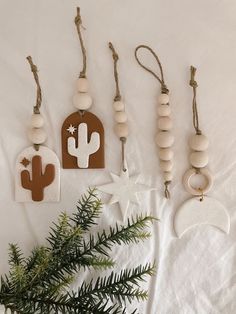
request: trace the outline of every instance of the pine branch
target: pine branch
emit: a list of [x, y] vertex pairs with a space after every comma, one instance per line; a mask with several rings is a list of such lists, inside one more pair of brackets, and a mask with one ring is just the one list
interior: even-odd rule
[[59, 312], [63, 314], [98, 314], [126, 314], [126, 309], [119, 304], [108, 305], [108, 301], [100, 300], [92, 304], [88, 302], [78, 301], [73, 298], [68, 298], [66, 294], [56, 298], [49, 295], [41, 294], [43, 295], [38, 295], [30, 293], [26, 296], [22, 296], [18, 299], [18, 303], [14, 305], [10, 303], [6, 307], [20, 314], [33, 314], [40, 313], [44, 314], [48, 313], [53, 314], [58, 314]]
[[108, 257], [107, 249], [111, 250], [114, 244], [122, 245], [122, 243], [126, 244], [133, 243], [138, 243], [138, 241], [143, 240], [150, 236], [150, 234], [143, 232], [143, 229], [147, 227], [149, 223], [155, 219], [153, 217], [147, 216], [148, 217], [137, 216], [136, 219], [132, 218], [131, 220], [128, 220], [127, 226], [119, 227], [117, 224], [115, 228], [110, 227], [109, 233], [108, 234], [104, 231], [100, 234], [97, 235], [98, 240], [95, 240], [94, 236], [90, 235], [90, 238], [88, 242], [83, 241], [83, 250], [77, 247], [76, 243], [74, 243], [74, 252], [65, 256], [61, 257], [59, 255], [58, 260], [54, 260], [54, 264], [41, 276], [41, 284], [42, 286], [50, 284], [53, 280], [63, 280], [63, 274], [72, 275], [78, 271], [81, 266], [92, 266], [89, 264], [85, 264], [89, 256], [94, 257], [98, 253], [104, 255]]
[[138, 216], [128, 221], [127, 225], [111, 227], [108, 231], [103, 231], [95, 235], [86, 236], [87, 231], [94, 225], [101, 212], [101, 202], [98, 198], [94, 189], [90, 189], [87, 194], [78, 202], [77, 211], [71, 218], [65, 212], [60, 215], [58, 221], [51, 229], [48, 239], [49, 247], [43, 246], [33, 249], [29, 257], [25, 259], [17, 245], [10, 245], [9, 259], [10, 269], [9, 275], [1, 278], [0, 303], [19, 314], [56, 314], [60, 312], [66, 314], [95, 314], [103, 313], [110, 314], [125, 314], [127, 309], [120, 303], [126, 300], [130, 302], [134, 299], [142, 300], [147, 298], [147, 292], [139, 288], [139, 282], [143, 280], [145, 275], [152, 275], [154, 266], [148, 265], [138, 267], [132, 270], [124, 270], [119, 274], [111, 273], [109, 277], [98, 278], [96, 282], [83, 283], [77, 293], [67, 292], [76, 272], [82, 268], [91, 267], [95, 269], [104, 269], [114, 267], [114, 262], [109, 256], [108, 251], [111, 251], [114, 245], [137, 243], [150, 237], [150, 233], [145, 230], [154, 218]]
[[80, 255], [93, 255], [98, 252], [99, 253], [107, 256], [108, 254], [106, 250], [111, 250], [114, 244], [118, 244], [119, 245], [124, 244], [137, 243], [141, 240], [145, 240], [150, 237], [151, 234], [142, 230], [147, 227], [149, 223], [156, 219], [148, 215], [144, 217], [140, 216], [135, 217], [137, 218], [128, 219], [128, 223], [127, 226], [122, 226], [120, 227], [116, 224], [115, 228], [110, 227], [109, 234], [105, 230], [101, 233], [97, 233], [97, 240], [95, 240], [95, 236], [91, 235], [89, 241], [83, 243], [83, 251]]
[[21, 265], [23, 262], [24, 261], [23, 254], [17, 244], [10, 244], [9, 247], [9, 265], [12, 266], [12, 267]]
[[98, 197], [96, 192], [96, 188], [89, 188], [88, 193], [81, 198], [78, 202], [77, 208], [77, 212], [74, 214], [72, 219], [75, 223], [78, 226], [84, 231], [88, 231], [92, 226], [98, 224], [94, 221], [101, 215], [102, 204], [101, 200]]
[[155, 271], [155, 265], [146, 264], [145, 266], [139, 266], [132, 270], [124, 270], [119, 274], [115, 274], [113, 271], [108, 277], [102, 278], [99, 277], [94, 286], [92, 280], [89, 284], [83, 283], [81, 287], [78, 292], [78, 299], [83, 299], [87, 300], [91, 302], [94, 298], [94, 296], [99, 299], [102, 298], [110, 298], [113, 302], [113, 298], [117, 299], [120, 302], [125, 301], [126, 298], [130, 303], [135, 298], [138, 300], [143, 300], [147, 298], [147, 291], [136, 289], [132, 286], [138, 286], [140, 281], [145, 281], [144, 277], [147, 275], [150, 276], [154, 275]]

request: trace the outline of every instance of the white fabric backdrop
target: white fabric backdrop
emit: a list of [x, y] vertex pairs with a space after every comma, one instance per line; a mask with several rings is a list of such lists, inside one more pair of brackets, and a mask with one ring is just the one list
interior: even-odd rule
[[[236, 74], [236, 20], [236, 2], [232, 0], [197, 0], [182, 0], [178, 1], [164, 0], [101, 0], [97, 1], [87, 0], [76, 1], [56, 0], [0, 0], [0, 155], [1, 190], [0, 195], [0, 274], [7, 272], [7, 251], [9, 242], [18, 242], [26, 254], [36, 245], [43, 243], [49, 226], [61, 210], [73, 211], [80, 195], [91, 185], [101, 184], [110, 181], [108, 171], [119, 172], [120, 164], [120, 147], [113, 131], [113, 117], [112, 100], [114, 93], [111, 54], [107, 46], [108, 41], [112, 41], [120, 54], [119, 70], [121, 81], [121, 88], [127, 107], [131, 132], [127, 146], [128, 154], [127, 158], [132, 173], [142, 172], [142, 182], [158, 188], [157, 193], [151, 192], [142, 199], [140, 207], [130, 206], [129, 215], [147, 211], [161, 219], [160, 223], [153, 225], [153, 239], [137, 247], [114, 249], [118, 269], [135, 266], [139, 263], [156, 259], [158, 266], [157, 276], [148, 281], [149, 301], [132, 305], [129, 311], [136, 306], [142, 314], [194, 314], [217, 313], [232, 314], [236, 313], [236, 217], [235, 213], [236, 155], [235, 124]], [[27, 125], [35, 99], [35, 85], [25, 57], [30, 54], [39, 68], [44, 98], [42, 112], [46, 119], [46, 128], [49, 135], [48, 144], [60, 157], [60, 128], [65, 117], [74, 110], [71, 101], [75, 88], [75, 80], [81, 65], [81, 55], [74, 20], [77, 5], [81, 6], [84, 26], [88, 29], [84, 33], [88, 56], [88, 75], [94, 100], [93, 110], [103, 121], [106, 132], [106, 170], [80, 171], [61, 170], [61, 201], [57, 204], [18, 204], [14, 202], [14, 164], [17, 154], [29, 144], [26, 135]], [[210, 139], [210, 166], [215, 178], [213, 190], [210, 194], [225, 204], [231, 217], [231, 231], [229, 237], [209, 225], [193, 229], [180, 240], [176, 239], [172, 227], [173, 214], [178, 207], [189, 195], [185, 192], [181, 183], [182, 175], [189, 165], [187, 140], [192, 128], [191, 104], [192, 94], [189, 85], [189, 67], [193, 63], [198, 69], [200, 121], [203, 129]], [[167, 203], [162, 196], [161, 177], [154, 139], [156, 128], [156, 98], [159, 92], [159, 86], [153, 78], [139, 67], [134, 58], [134, 48], [141, 43], [147, 44], [157, 51], [163, 64], [166, 80], [171, 92], [175, 138], [175, 178], [172, 187], [172, 201]], [[101, 222], [101, 228], [120, 219], [118, 206], [105, 207]], [[102, 195], [104, 201], [108, 199], [107, 195]], [[84, 278], [92, 275], [87, 273]], [[144, 54], [144, 60], [149, 61]]]

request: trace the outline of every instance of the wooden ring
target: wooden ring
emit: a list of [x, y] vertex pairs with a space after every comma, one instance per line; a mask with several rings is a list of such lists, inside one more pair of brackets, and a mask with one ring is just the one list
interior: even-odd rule
[[[188, 192], [193, 195], [198, 196], [202, 196], [206, 194], [211, 188], [213, 184], [213, 179], [212, 175], [209, 170], [205, 168], [199, 169], [192, 168], [188, 170], [187, 170], [184, 175], [183, 178], [183, 183], [186, 190]], [[190, 183], [191, 178], [196, 174], [200, 174], [204, 176], [205, 177], [207, 182], [205, 186], [202, 188], [197, 189], [192, 187]]]

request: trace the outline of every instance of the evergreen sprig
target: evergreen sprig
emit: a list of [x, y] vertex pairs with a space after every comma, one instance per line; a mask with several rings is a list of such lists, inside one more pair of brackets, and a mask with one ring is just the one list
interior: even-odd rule
[[153, 276], [155, 266], [151, 264], [141, 265], [133, 269], [124, 269], [119, 273], [111, 272], [108, 276], [98, 277], [96, 281], [92, 280], [88, 283], [82, 282], [77, 291], [70, 291], [70, 287], [78, 271], [85, 268], [91, 268], [100, 270], [114, 267], [115, 261], [108, 255], [114, 245], [137, 243], [150, 237], [150, 233], [145, 230], [154, 218], [149, 216], [137, 216], [129, 220], [125, 226], [115, 226], [94, 235], [88, 233], [91, 227], [96, 225], [102, 209], [102, 204], [96, 193], [96, 189], [89, 189], [87, 194], [82, 197], [77, 206], [77, 211], [70, 217], [66, 212], [60, 215], [57, 223], [54, 223], [47, 238], [48, 246], [40, 246], [33, 249], [29, 257], [24, 257], [19, 247], [15, 244], [11, 244], [9, 248], [9, 260], [10, 270], [9, 274], [1, 278], [0, 301], [6, 308], [19, 314], [54, 314], [58, 313], [67, 314], [98, 314], [102, 313], [113, 314], [126, 314], [126, 301], [131, 303], [134, 299], [141, 301], [147, 298], [147, 291], [140, 289], [139, 284], [147, 276]]

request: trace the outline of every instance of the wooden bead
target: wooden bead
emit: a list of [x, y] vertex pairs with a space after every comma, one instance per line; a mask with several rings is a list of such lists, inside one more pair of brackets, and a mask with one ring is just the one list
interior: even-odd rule
[[172, 121], [170, 117], [166, 116], [167, 117], [162, 117], [158, 119], [158, 128], [162, 130], [170, 130], [172, 127]]
[[167, 148], [172, 146], [174, 142], [174, 136], [168, 131], [162, 131], [158, 133], [156, 137], [156, 142], [159, 147], [163, 148]]
[[169, 116], [171, 112], [170, 106], [168, 105], [158, 105], [157, 110], [159, 116]]
[[123, 102], [121, 101], [116, 101], [113, 103], [113, 107], [115, 111], [123, 111], [125, 108], [125, 106]]
[[172, 181], [173, 180], [173, 176], [172, 172], [168, 171], [164, 171], [163, 174], [163, 176], [164, 182], [168, 181]]
[[31, 117], [31, 126], [34, 128], [41, 128], [44, 124], [44, 120], [41, 114], [33, 114]]
[[158, 98], [158, 102], [163, 105], [170, 103], [169, 102], [169, 98], [168, 94], [167, 94], [161, 93], [163, 94], [160, 94]]
[[170, 172], [172, 170], [173, 166], [173, 162], [170, 160], [168, 161], [160, 161], [160, 167], [162, 171], [166, 172]]
[[116, 135], [120, 138], [124, 137], [125, 139], [128, 136], [129, 132], [128, 125], [125, 123], [117, 123], [115, 126], [115, 131]]
[[159, 151], [159, 157], [160, 159], [165, 161], [170, 160], [173, 158], [173, 151], [169, 148], [160, 148]]
[[193, 167], [197, 168], [201, 168], [205, 167], [208, 163], [209, 160], [208, 155], [207, 153], [202, 151], [197, 151], [199, 152], [194, 152], [190, 154], [190, 162]]
[[45, 131], [43, 130], [45, 129], [37, 128], [33, 128], [29, 130], [28, 135], [28, 136], [30, 140], [33, 144], [41, 144], [45, 142], [47, 138], [47, 135]]
[[209, 142], [206, 136], [202, 134], [198, 135], [199, 134], [192, 135], [189, 141], [190, 148], [197, 151], [204, 151], [208, 148]]
[[87, 110], [91, 107], [92, 103], [92, 99], [90, 95], [86, 93], [78, 93], [74, 95], [73, 99], [73, 103], [76, 109], [77, 108], [79, 110]]
[[88, 92], [89, 87], [88, 80], [85, 78], [80, 78], [78, 79], [77, 80], [77, 90], [82, 93], [84, 93]]
[[127, 121], [127, 117], [126, 112], [122, 111], [118, 111], [116, 112], [115, 113], [115, 121], [118, 123], [123, 123]]

